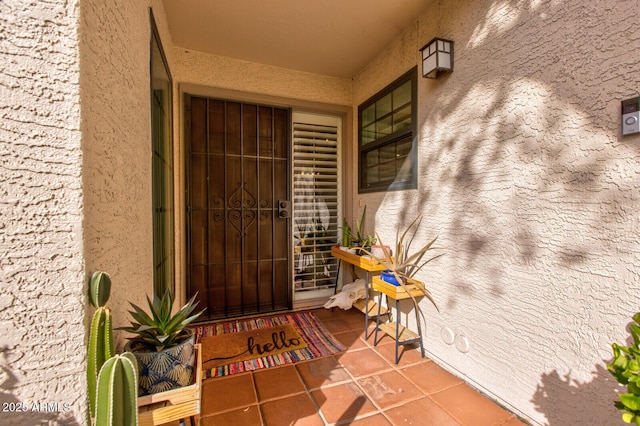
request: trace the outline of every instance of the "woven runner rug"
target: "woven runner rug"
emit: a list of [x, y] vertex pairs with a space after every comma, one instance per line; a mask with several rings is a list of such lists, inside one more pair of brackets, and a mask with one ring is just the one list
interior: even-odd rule
[[217, 377], [308, 360], [326, 356], [346, 350], [331, 334], [311, 312], [297, 312], [254, 318], [221, 322], [194, 327], [197, 341], [202, 343], [204, 378]]

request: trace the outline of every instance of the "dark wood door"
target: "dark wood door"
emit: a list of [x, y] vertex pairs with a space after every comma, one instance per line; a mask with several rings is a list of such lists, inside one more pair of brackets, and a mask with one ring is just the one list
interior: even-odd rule
[[214, 319], [287, 309], [291, 306], [289, 265], [290, 241], [289, 210], [289, 147], [290, 111], [285, 109], [191, 96], [186, 97], [186, 111], [187, 141], [186, 145], [188, 296], [198, 293], [199, 305], [208, 307], [203, 319]]

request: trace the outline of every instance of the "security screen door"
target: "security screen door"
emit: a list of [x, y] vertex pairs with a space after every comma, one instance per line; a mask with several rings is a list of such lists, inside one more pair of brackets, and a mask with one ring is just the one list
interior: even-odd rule
[[215, 319], [288, 309], [291, 307], [290, 272], [290, 208], [289, 201], [290, 111], [286, 109], [186, 95], [186, 123], [187, 134], [186, 143], [187, 275], [189, 298], [197, 292], [200, 305], [207, 308], [203, 319]]

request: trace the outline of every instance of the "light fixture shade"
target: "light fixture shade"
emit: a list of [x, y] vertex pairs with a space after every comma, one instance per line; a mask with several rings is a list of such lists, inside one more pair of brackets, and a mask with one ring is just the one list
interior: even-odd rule
[[419, 50], [422, 52], [422, 61], [423, 77], [430, 78], [436, 78], [442, 74], [453, 70], [453, 41], [436, 37]]

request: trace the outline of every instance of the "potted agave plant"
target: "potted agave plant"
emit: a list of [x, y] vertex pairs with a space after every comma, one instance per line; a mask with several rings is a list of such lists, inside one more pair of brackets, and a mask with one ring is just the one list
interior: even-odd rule
[[360, 219], [356, 221], [355, 226], [352, 228], [347, 221], [346, 218], [343, 218], [342, 235], [340, 248], [343, 250], [354, 254], [361, 255], [371, 250], [372, 245], [376, 244], [377, 240], [375, 236], [372, 236], [365, 231], [366, 205], [365, 205]]
[[131, 302], [132, 311], [128, 311], [133, 319], [130, 326], [118, 328], [134, 334], [133, 338], [129, 336], [125, 349], [135, 355], [138, 364], [139, 376], [139, 395], [141, 396], [165, 391], [180, 387], [189, 385], [191, 381], [195, 363], [195, 335], [188, 325], [202, 314], [204, 310], [192, 315], [197, 305], [195, 294], [175, 315], [172, 315], [173, 297], [171, 291], [166, 291], [162, 298], [154, 295], [153, 302], [147, 297], [150, 314]]
[[[384, 281], [397, 286], [401, 286], [407, 290], [407, 285], [411, 285], [430, 300], [433, 305], [438, 309], [437, 305], [431, 294], [422, 282], [414, 278], [417, 272], [421, 270], [426, 264], [443, 255], [441, 254], [426, 258], [427, 253], [435, 249], [433, 245], [437, 239], [437, 236], [418, 249], [412, 250], [411, 246], [421, 222], [422, 217], [418, 216], [401, 234], [399, 229], [397, 230], [393, 256], [391, 250], [384, 249], [384, 245], [380, 236], [376, 233], [377, 238], [382, 248], [382, 256], [368, 252], [367, 254], [376, 259], [379, 263], [387, 268], [386, 270], [381, 272], [380, 278]], [[415, 298], [411, 296], [417, 310], [422, 313]]]

